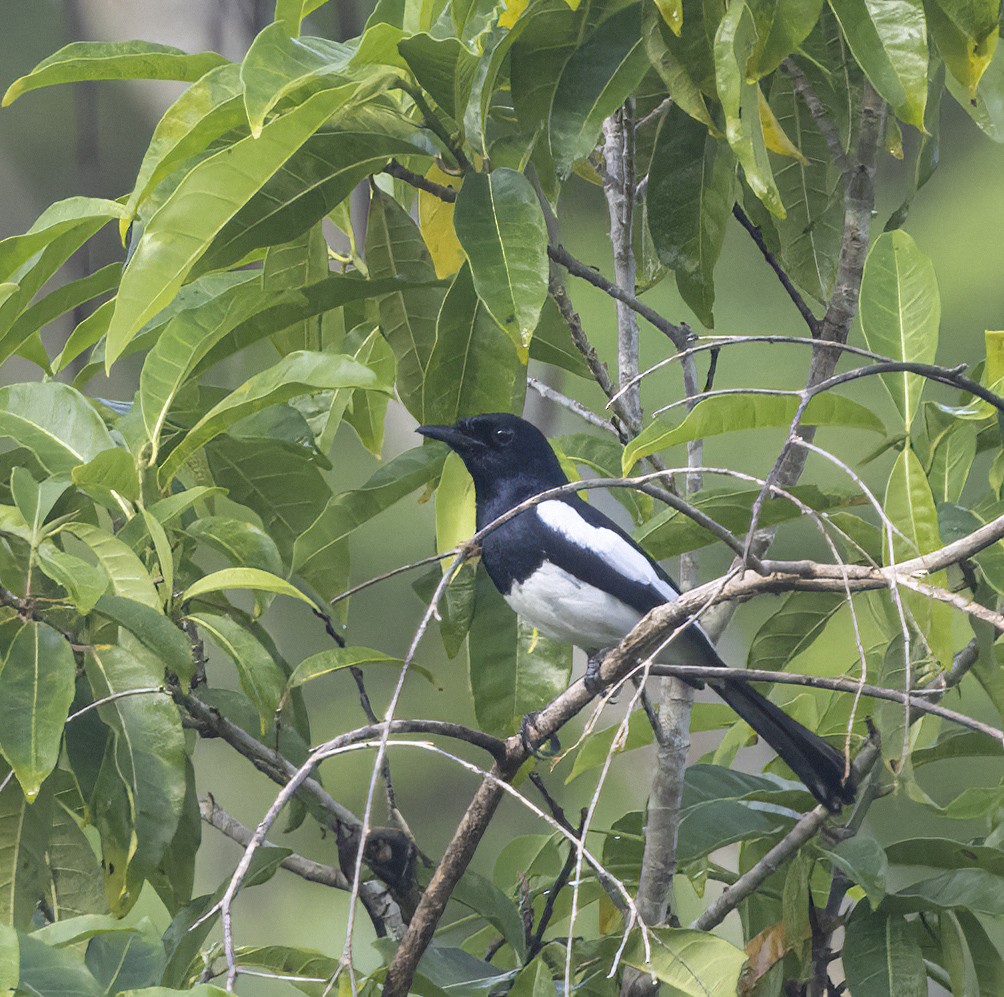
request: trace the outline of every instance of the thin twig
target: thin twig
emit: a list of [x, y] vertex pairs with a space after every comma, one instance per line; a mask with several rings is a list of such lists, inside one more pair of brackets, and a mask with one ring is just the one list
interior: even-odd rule
[[527, 376], [527, 385], [541, 397], [554, 403], [571, 412], [591, 425], [619, 437], [618, 431], [611, 422], [597, 415], [581, 403], [546, 384], [533, 376]]

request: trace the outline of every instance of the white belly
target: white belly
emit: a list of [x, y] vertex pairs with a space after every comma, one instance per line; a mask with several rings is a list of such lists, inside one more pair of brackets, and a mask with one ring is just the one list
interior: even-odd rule
[[545, 563], [523, 582], [515, 584], [505, 598], [509, 605], [525, 620], [546, 636], [589, 649], [597, 649], [617, 643], [643, 618], [637, 611], [609, 594], [584, 582], [549, 562]]

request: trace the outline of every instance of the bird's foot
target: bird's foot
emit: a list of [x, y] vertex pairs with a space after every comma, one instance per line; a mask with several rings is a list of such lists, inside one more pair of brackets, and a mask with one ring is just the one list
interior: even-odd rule
[[560, 743], [556, 735], [552, 734], [535, 741], [533, 729], [539, 712], [531, 712], [522, 717], [519, 733], [522, 744], [528, 756], [538, 758], [547, 758], [554, 757], [561, 752]]
[[602, 649], [589, 653], [584, 678], [584, 686], [591, 696], [598, 696], [603, 692], [605, 685], [600, 674], [602, 664], [608, 649]]

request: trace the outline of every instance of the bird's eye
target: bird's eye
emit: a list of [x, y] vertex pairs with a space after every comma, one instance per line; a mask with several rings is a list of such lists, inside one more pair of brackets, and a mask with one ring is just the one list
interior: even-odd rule
[[514, 432], [511, 428], [503, 427], [496, 430], [494, 434], [496, 443], [501, 446], [507, 446], [511, 444], [514, 438]]

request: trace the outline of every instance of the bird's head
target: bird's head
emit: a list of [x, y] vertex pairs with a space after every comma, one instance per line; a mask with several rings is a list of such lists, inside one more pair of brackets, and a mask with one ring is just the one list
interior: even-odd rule
[[474, 479], [479, 494], [486, 494], [501, 485], [523, 480], [534, 486], [530, 494], [565, 483], [567, 479], [547, 439], [535, 426], [523, 419], [507, 413], [488, 413], [461, 419], [452, 425], [421, 425], [416, 431], [427, 437], [444, 442], [459, 455]]

